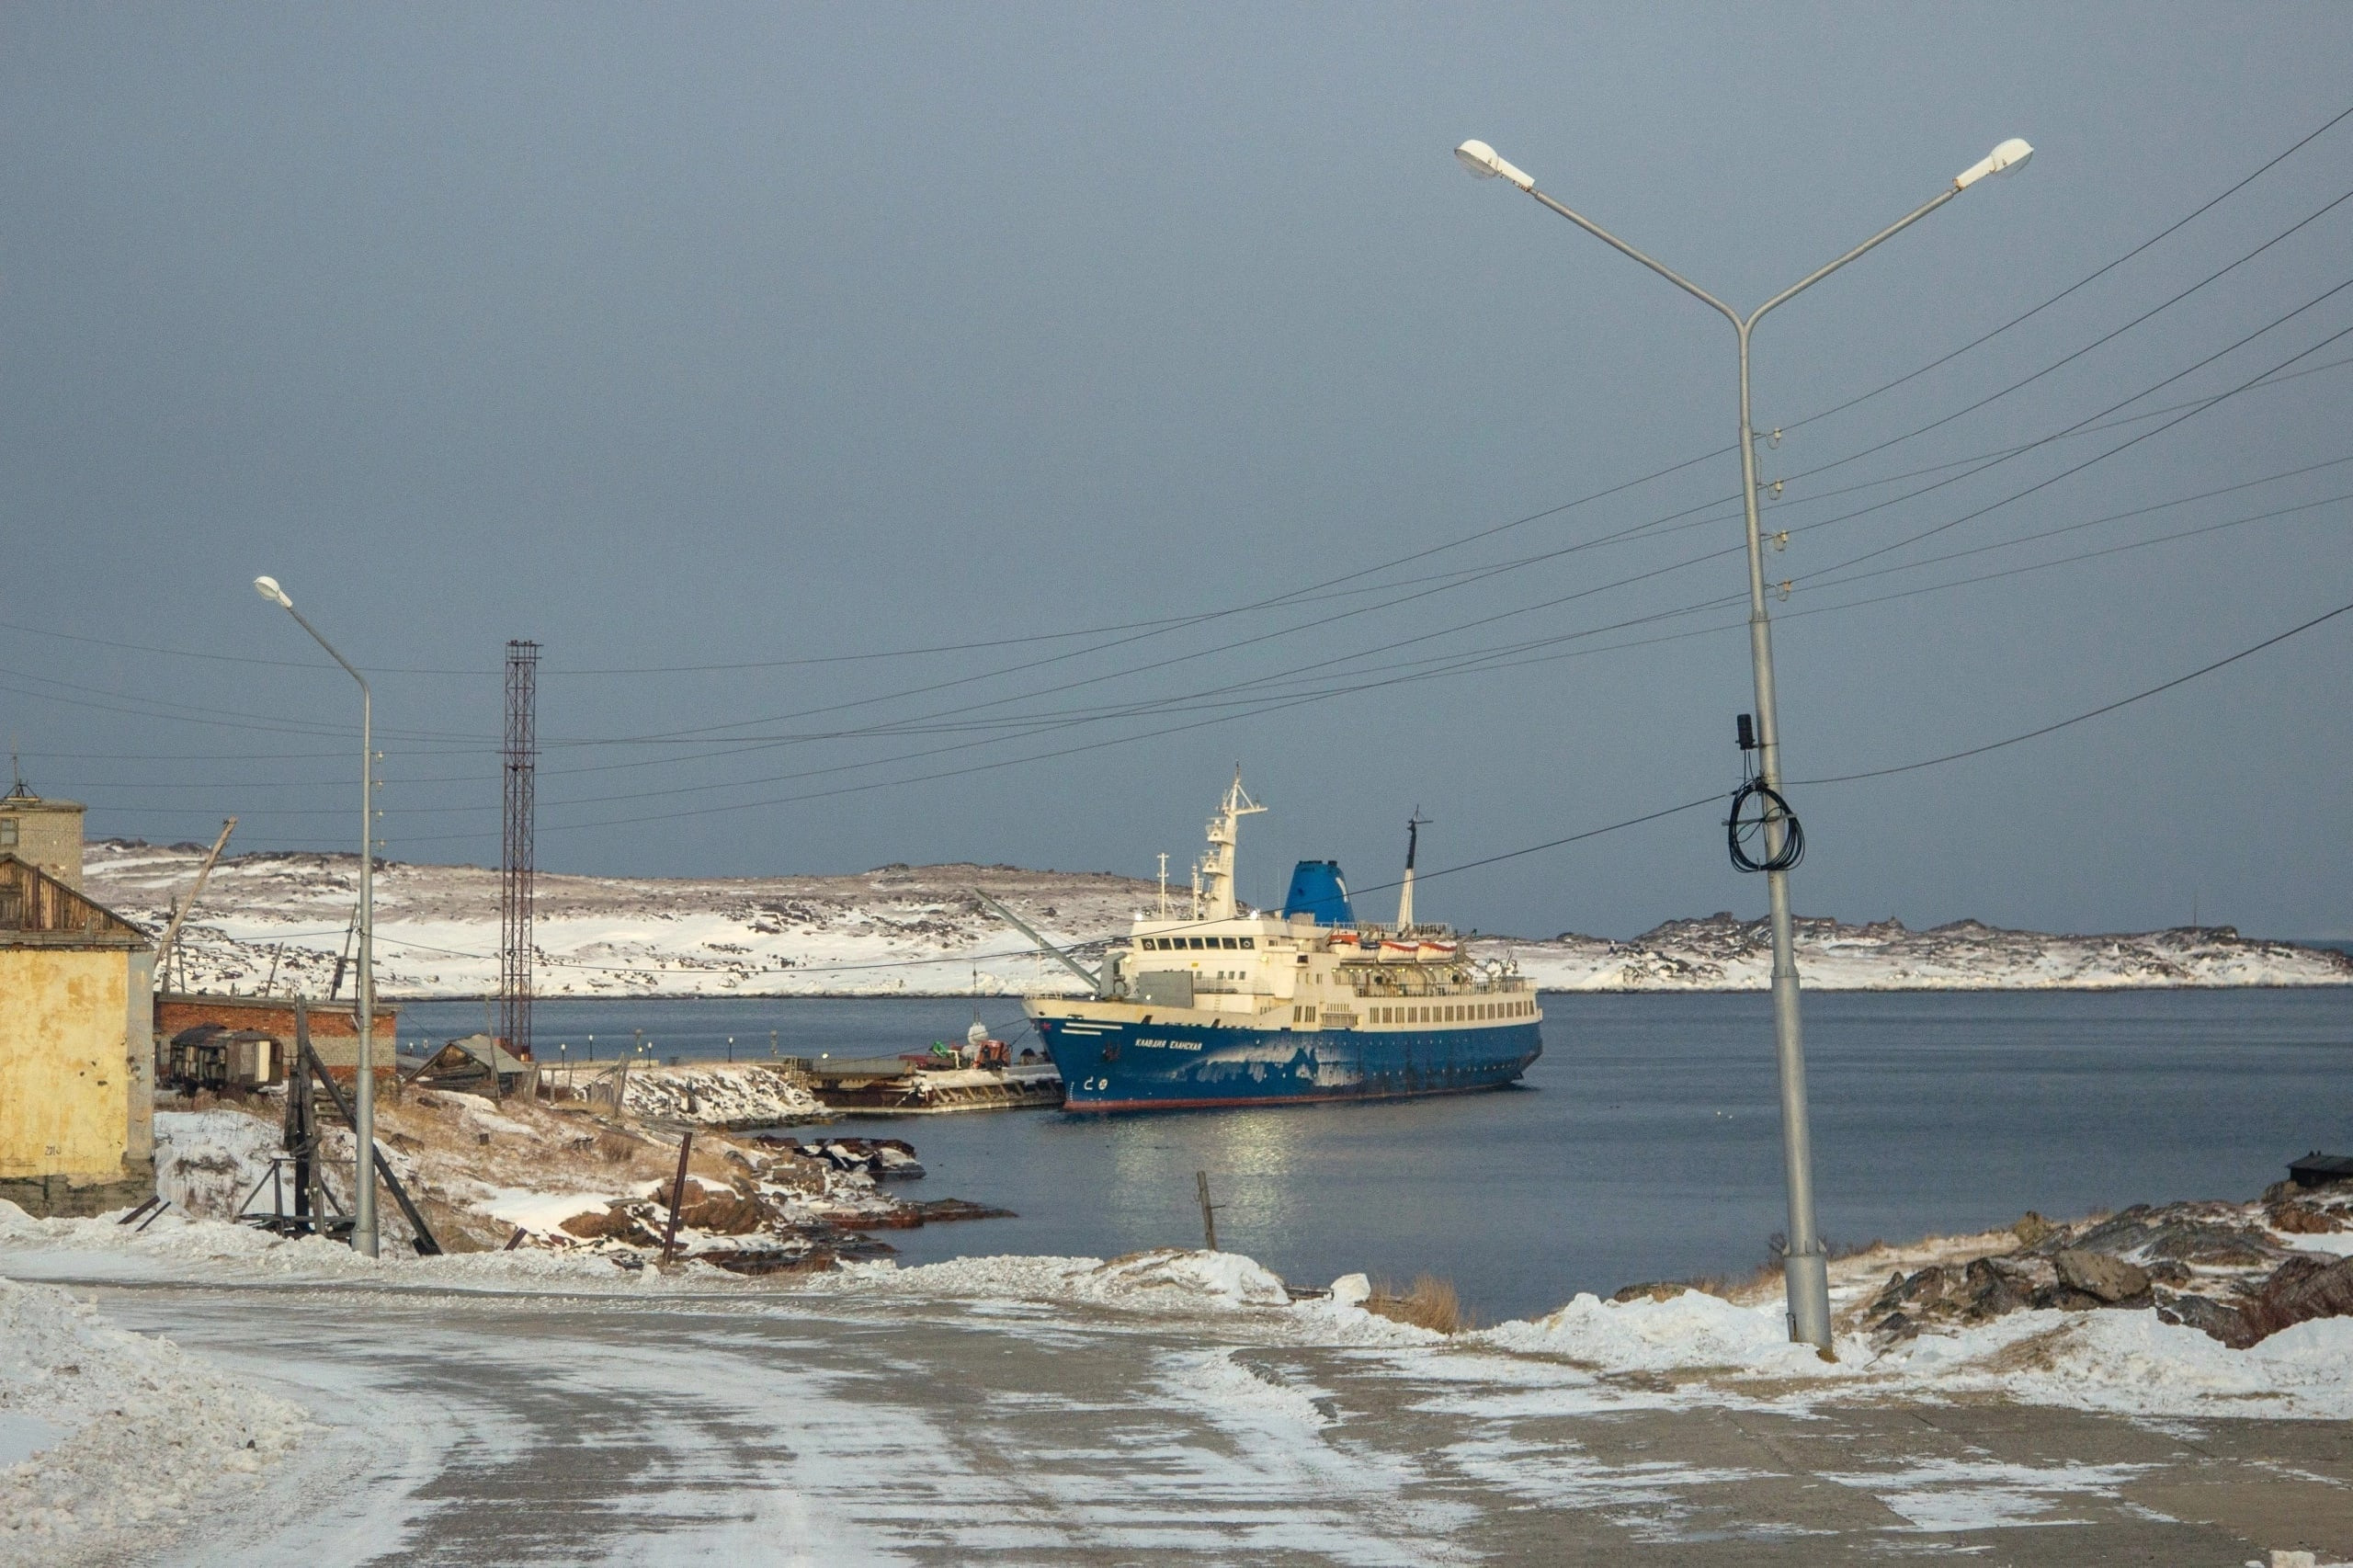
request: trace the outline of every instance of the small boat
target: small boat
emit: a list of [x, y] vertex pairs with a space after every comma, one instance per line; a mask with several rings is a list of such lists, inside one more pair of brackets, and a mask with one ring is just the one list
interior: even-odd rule
[[868, 1059], [817, 1058], [805, 1063], [812, 1091], [832, 1112], [856, 1116], [897, 1116], [1059, 1107], [1064, 1100], [1060, 1073], [1051, 1059], [1031, 1049], [1016, 1054], [1008, 1043], [994, 1039], [976, 1017], [961, 1049], [936, 1042], [930, 1051]]

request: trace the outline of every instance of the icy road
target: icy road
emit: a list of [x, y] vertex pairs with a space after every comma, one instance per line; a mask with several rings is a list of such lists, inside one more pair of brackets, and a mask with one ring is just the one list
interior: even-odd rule
[[1669, 1376], [1598, 1376], [1563, 1358], [1455, 1341], [1300, 1344], [1290, 1314], [1141, 1312], [1092, 1303], [846, 1291], [620, 1294], [388, 1289], [368, 1283], [126, 1283], [74, 1286], [123, 1327], [159, 1334], [312, 1412], [320, 1426], [234, 1510], [197, 1523], [164, 1561], [192, 1564], [781, 1563], [1822, 1563], [1964, 1549], [1981, 1562], [2243, 1562], [2282, 1546], [2353, 1557], [2353, 1435], [2335, 1420], [2152, 1419], [1973, 1400], [1830, 1402], [1677, 1387]]

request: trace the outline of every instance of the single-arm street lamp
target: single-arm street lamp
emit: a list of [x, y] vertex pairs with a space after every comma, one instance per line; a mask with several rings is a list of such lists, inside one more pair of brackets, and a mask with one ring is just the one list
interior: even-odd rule
[[260, 596], [284, 608], [358, 684], [361, 695], [362, 763], [362, 820], [358, 918], [358, 1062], [354, 1104], [356, 1155], [353, 1245], [362, 1254], [374, 1257], [379, 1252], [375, 1198], [374, 1086], [372, 1065], [372, 949], [373, 772], [371, 695], [367, 679], [301, 613], [273, 577], [263, 575], [254, 581]]
[[[1779, 791], [1780, 776], [1773, 665], [1762, 558], [1749, 374], [1751, 335], [1763, 315], [1922, 219], [1986, 176], [2023, 166], [2033, 152], [2025, 140], [2006, 140], [1920, 208], [1763, 303], [1746, 316], [1536, 187], [1534, 178], [1506, 161], [1483, 141], [1466, 141], [1455, 150], [1456, 158], [1477, 178], [1500, 178], [1722, 313], [1735, 329], [1738, 347], [1739, 441], [1750, 595], [1750, 631], [1760, 780], [1766, 791]], [[1781, 816], [1768, 810], [1763, 819], [1773, 953], [1772, 994], [1781, 1103], [1789, 1224], [1784, 1263], [1790, 1337], [1829, 1352], [1832, 1343], [1824, 1257], [1815, 1223], [1810, 1134], [1796, 966]]]

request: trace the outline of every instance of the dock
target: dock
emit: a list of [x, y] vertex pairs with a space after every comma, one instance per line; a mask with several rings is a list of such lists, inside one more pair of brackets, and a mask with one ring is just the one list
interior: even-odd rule
[[1016, 1062], [1004, 1066], [960, 1066], [913, 1055], [862, 1059], [819, 1058], [797, 1063], [807, 1075], [810, 1088], [829, 1110], [843, 1116], [901, 1116], [1058, 1108], [1063, 1103], [1063, 1083], [1051, 1061]]

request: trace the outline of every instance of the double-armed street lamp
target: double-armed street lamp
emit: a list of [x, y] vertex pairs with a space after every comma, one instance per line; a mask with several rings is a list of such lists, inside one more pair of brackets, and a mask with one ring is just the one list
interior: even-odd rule
[[282, 608], [356, 680], [361, 694], [362, 805], [358, 915], [358, 1057], [354, 1105], [356, 1156], [353, 1246], [368, 1256], [378, 1256], [374, 1125], [372, 934], [372, 881], [374, 803], [371, 695], [368, 681], [296, 608], [275, 578], [264, 574], [254, 581], [258, 595]]
[[1780, 767], [1770, 636], [1763, 567], [1750, 392], [1750, 342], [1755, 326], [1765, 314], [1929, 214], [1985, 176], [2021, 167], [2034, 151], [2024, 140], [2006, 140], [1918, 209], [1773, 297], [1745, 317], [1710, 293], [1547, 194], [1527, 175], [1475, 139], [1460, 144], [1454, 154], [1470, 173], [1480, 178], [1499, 178], [1722, 313], [1735, 330], [1738, 348], [1739, 450], [1745, 513], [1750, 605], [1749, 623], [1761, 800], [1768, 805], [1761, 821], [1766, 857], [1754, 864], [1767, 871], [1773, 949], [1772, 995], [1781, 1105], [1789, 1219], [1784, 1264], [1790, 1338], [1830, 1353], [1832, 1343], [1825, 1259], [1815, 1223], [1809, 1117], [1787, 871], [1797, 857], [1792, 819], [1779, 804]]

